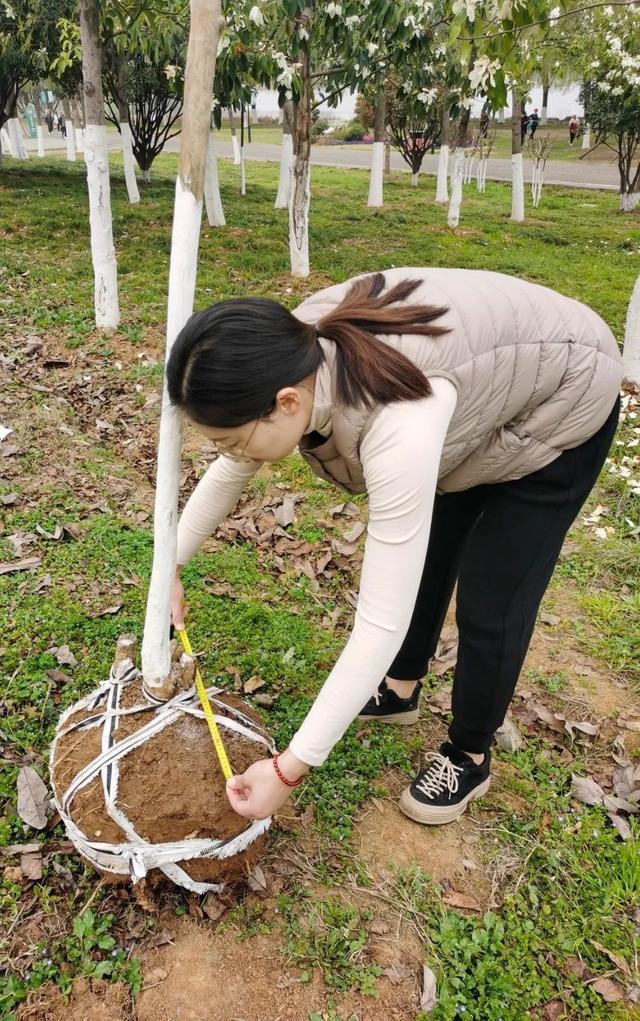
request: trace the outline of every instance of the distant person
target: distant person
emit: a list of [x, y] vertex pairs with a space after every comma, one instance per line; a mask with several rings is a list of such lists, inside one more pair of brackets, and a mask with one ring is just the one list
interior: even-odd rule
[[524, 143], [526, 136], [529, 123], [529, 116], [523, 106], [521, 118], [521, 145]]
[[482, 109], [480, 117], [480, 138], [486, 138], [487, 136], [490, 119], [489, 112], [485, 104]]
[[67, 134], [66, 125], [66, 120], [64, 115], [59, 115], [59, 127], [62, 137], [62, 138], [66, 138]]
[[532, 140], [534, 137], [540, 121], [538, 112], [538, 108], [535, 108], [529, 119], [530, 137]]
[[578, 130], [578, 121], [575, 115], [572, 116], [569, 122], [569, 144], [573, 146]]

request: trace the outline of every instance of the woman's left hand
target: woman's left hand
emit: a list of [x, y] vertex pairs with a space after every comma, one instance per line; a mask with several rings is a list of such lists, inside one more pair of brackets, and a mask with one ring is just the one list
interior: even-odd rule
[[[293, 789], [285, 784], [278, 778], [272, 759], [265, 759], [253, 763], [243, 774], [232, 777], [227, 783], [226, 790], [231, 805], [238, 814], [246, 818], [257, 820], [265, 819], [279, 810], [289, 797]], [[306, 773], [308, 767], [289, 752], [285, 752], [278, 759], [279, 765], [287, 779], [295, 780]]]

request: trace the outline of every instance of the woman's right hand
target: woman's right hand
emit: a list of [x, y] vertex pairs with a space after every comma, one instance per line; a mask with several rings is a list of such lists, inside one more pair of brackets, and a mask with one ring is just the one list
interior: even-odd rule
[[184, 622], [188, 612], [185, 596], [184, 586], [178, 573], [176, 573], [173, 583], [171, 598], [171, 622], [177, 630], [184, 630]]

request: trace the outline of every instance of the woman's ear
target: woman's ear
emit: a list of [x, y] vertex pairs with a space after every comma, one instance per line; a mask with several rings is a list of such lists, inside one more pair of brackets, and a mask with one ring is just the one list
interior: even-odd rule
[[276, 399], [276, 410], [288, 416], [296, 415], [302, 409], [302, 400], [299, 391], [294, 387], [286, 387], [277, 392]]

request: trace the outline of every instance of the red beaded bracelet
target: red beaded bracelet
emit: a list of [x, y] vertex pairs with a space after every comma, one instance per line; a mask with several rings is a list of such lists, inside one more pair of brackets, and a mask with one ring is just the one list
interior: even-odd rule
[[279, 779], [288, 787], [296, 787], [303, 782], [304, 776], [302, 776], [296, 780], [291, 780], [284, 776], [278, 764], [279, 755], [273, 756], [272, 762], [276, 773]]

